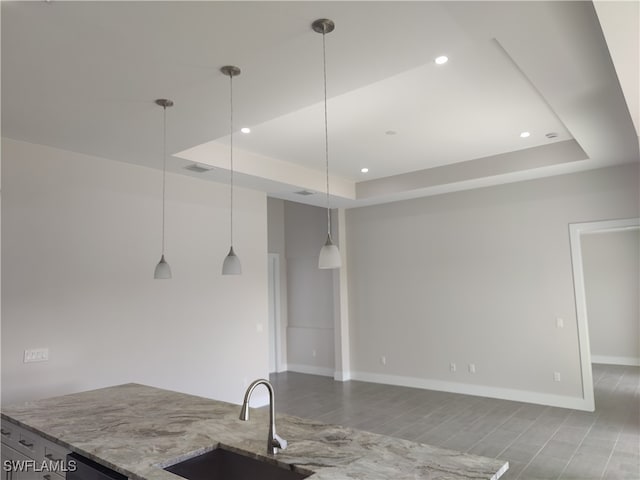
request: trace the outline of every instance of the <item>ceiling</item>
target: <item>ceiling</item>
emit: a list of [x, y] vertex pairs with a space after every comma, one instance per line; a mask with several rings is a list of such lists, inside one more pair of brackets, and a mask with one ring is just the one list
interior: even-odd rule
[[[218, 70], [222, 65], [238, 65], [243, 73], [234, 79], [234, 130], [250, 126], [251, 134], [234, 133], [234, 165], [238, 185], [263, 190], [272, 196], [323, 206], [325, 199], [322, 37], [310, 29], [311, 21], [322, 17], [334, 19], [337, 29], [327, 36], [328, 121], [332, 206], [353, 207], [639, 161], [638, 140], [639, 2], [481, 2], [364, 2], [260, 1], [200, 2], [72, 2], [56, 1], [2, 2], [2, 136], [154, 168], [162, 168], [162, 110], [153, 100], [170, 97], [176, 105], [167, 111], [168, 170], [218, 182], [229, 182], [229, 79]], [[183, 168], [195, 164], [214, 168], [201, 174]], [[433, 61], [441, 54], [450, 60], [441, 66]]]

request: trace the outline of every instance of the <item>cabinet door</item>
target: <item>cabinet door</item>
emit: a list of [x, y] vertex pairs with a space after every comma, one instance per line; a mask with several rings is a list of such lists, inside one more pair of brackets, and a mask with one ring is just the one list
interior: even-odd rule
[[16, 426], [2, 419], [0, 433], [1, 431], [1, 439], [2, 443], [7, 445], [14, 448], [17, 443], [17, 437], [18, 435], [16, 430]]
[[30, 458], [37, 460], [43, 456], [42, 449], [42, 440], [40, 436], [26, 429], [11, 423], [3, 419], [1, 425], [1, 439], [3, 444], [8, 446], [16, 451], [25, 455]]
[[55, 473], [41, 473], [39, 477], [38, 476], [38, 480], [65, 480], [65, 476]]
[[71, 452], [65, 448], [46, 439], [41, 438], [44, 456], [43, 462], [49, 466], [50, 472], [44, 472], [40, 475], [39, 480], [64, 480], [67, 468], [67, 464], [66, 460], [67, 456]]
[[23, 428], [16, 428], [17, 438], [17, 444], [11, 447], [31, 459], [39, 459], [42, 455], [41, 450], [41, 440], [39, 436]]
[[38, 475], [34, 469], [36, 466], [36, 462], [32, 459], [3, 443], [1, 446], [2, 476], [2, 480], [38, 480]]

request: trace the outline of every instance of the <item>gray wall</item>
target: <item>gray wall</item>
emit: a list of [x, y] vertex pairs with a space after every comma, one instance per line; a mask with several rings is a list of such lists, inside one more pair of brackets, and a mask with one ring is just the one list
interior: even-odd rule
[[[161, 171], [5, 139], [2, 146], [2, 403], [9, 403], [128, 382], [137, 382], [239, 403], [248, 381], [267, 375], [267, 255], [266, 196], [262, 193], [238, 188], [235, 205], [235, 248], [242, 261], [243, 275], [223, 277], [220, 272], [228, 247], [228, 187], [181, 175], [167, 174], [167, 258], [173, 271], [173, 280], [153, 280], [153, 270], [160, 257], [161, 205]], [[48, 346], [51, 360], [43, 363], [23, 363], [23, 350]]]
[[639, 307], [640, 283], [640, 230], [588, 234], [581, 236], [585, 289], [592, 358], [594, 363], [603, 363], [640, 365], [640, 311]]
[[[350, 281], [352, 378], [418, 386], [579, 408], [582, 391], [568, 227], [569, 223], [638, 216], [638, 165], [629, 165], [356, 209], [347, 210]], [[564, 328], [557, 328], [557, 317], [564, 319]], [[475, 364], [476, 373], [469, 373], [468, 364]], [[554, 381], [554, 372], [560, 373], [561, 382]], [[450, 371], [450, 363], [456, 363], [457, 372]]]
[[318, 258], [320, 250], [326, 239], [326, 209], [290, 202], [284, 202], [287, 275], [288, 322], [287, 335], [288, 369], [294, 371], [333, 376], [335, 363], [334, 354], [334, 297], [333, 270], [318, 270]]

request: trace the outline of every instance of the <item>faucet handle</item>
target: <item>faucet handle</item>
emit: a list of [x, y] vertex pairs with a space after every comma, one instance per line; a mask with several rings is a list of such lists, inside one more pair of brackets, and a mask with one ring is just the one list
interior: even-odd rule
[[286, 440], [281, 437], [276, 433], [274, 433], [272, 442], [274, 447], [278, 448], [282, 450], [286, 449], [288, 444]]

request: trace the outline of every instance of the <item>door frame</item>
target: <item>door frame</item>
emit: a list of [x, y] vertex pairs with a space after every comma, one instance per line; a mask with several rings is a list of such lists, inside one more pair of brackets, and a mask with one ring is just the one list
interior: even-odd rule
[[[271, 342], [274, 342], [275, 368], [276, 373], [286, 370], [283, 365], [282, 358], [283, 345], [282, 330], [281, 290], [280, 263], [280, 254], [268, 253], [268, 272], [269, 292], [270, 296], [269, 301], [269, 315], [273, 315], [273, 320], [269, 330], [269, 348], [271, 351]], [[271, 370], [271, 365], [269, 361], [269, 370]]]
[[620, 219], [569, 224], [570, 243], [575, 299], [578, 333], [579, 352], [582, 378], [583, 399], [585, 403], [585, 408], [591, 411], [595, 410], [593, 378], [591, 363], [591, 355], [584, 280], [583, 260], [581, 242], [581, 236], [587, 234], [612, 232], [638, 228], [640, 224], [640, 218]]

